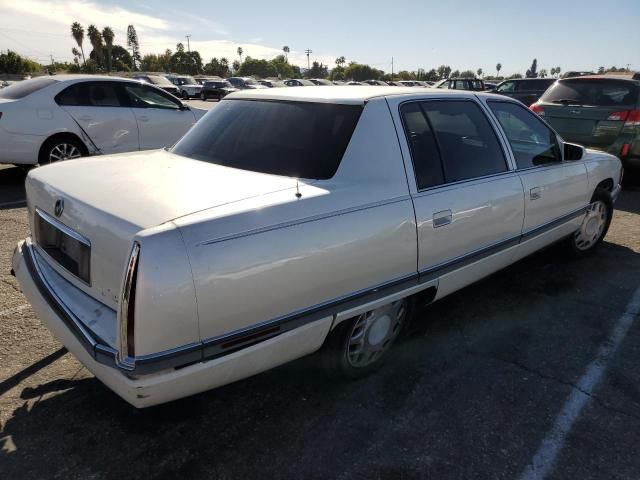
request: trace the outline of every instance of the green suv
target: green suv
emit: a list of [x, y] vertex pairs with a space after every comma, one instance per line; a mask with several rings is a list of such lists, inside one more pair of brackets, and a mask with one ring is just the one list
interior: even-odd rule
[[640, 168], [640, 80], [625, 79], [596, 75], [559, 80], [546, 91], [539, 101], [530, 106], [531, 110], [544, 118], [566, 141], [605, 151], [618, 156], [626, 167]]

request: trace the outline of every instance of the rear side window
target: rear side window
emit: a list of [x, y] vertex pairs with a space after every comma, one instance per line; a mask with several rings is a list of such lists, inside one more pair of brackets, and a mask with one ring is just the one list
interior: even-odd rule
[[411, 152], [418, 189], [423, 189], [439, 185], [445, 182], [444, 172], [442, 167], [441, 158], [433, 132], [419, 103], [415, 102], [402, 106], [401, 113], [403, 122]]
[[541, 101], [549, 103], [584, 105], [595, 106], [636, 106], [639, 102], [639, 94], [640, 90], [636, 84], [630, 81], [611, 79], [579, 78], [561, 80], [557, 82], [542, 96]]
[[355, 128], [362, 110], [362, 106], [304, 102], [228, 100], [221, 103], [198, 122], [172, 150], [176, 154], [199, 160], [235, 168], [271, 174], [311, 179], [329, 179], [335, 174]]
[[517, 104], [506, 102], [489, 101], [489, 106], [496, 116], [508, 139], [515, 157], [518, 168], [522, 169], [554, 163], [559, 163], [562, 158], [555, 133], [540, 120], [529, 110]]
[[113, 82], [83, 82], [74, 84], [70, 86], [58, 94], [55, 99], [58, 104], [62, 106], [84, 106], [107, 107], [120, 107], [124, 105], [121, 96], [119, 86]]
[[54, 84], [58, 81], [47, 77], [42, 77], [33, 79], [21, 81], [4, 88], [0, 90], [0, 98], [15, 100], [23, 98], [35, 92]]

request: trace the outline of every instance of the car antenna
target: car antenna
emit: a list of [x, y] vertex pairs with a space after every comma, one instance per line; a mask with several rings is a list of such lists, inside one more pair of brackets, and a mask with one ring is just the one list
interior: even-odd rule
[[295, 195], [298, 199], [302, 197], [302, 195], [299, 189], [299, 182], [297, 178], [296, 181], [296, 191]]

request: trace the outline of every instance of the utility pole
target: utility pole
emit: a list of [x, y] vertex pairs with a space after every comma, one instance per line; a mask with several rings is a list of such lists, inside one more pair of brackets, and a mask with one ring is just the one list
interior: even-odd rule
[[308, 70], [310, 70], [310, 55], [312, 52], [312, 50], [310, 49], [306, 49], [305, 51], [308, 61]]
[[395, 80], [394, 79], [394, 59], [392, 55], [391, 66], [391, 81]]
[[627, 71], [630, 71], [630, 64], [629, 63], [625, 64], [627, 65]]
[[187, 39], [188, 47], [188, 51], [190, 54], [190, 38], [192, 35], [188, 34], [190, 35], [185, 35], [186, 39]]

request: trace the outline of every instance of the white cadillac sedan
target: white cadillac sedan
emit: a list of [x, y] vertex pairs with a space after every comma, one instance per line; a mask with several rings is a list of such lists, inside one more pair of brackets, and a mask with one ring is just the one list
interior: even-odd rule
[[31, 236], [18, 244], [13, 257], [13, 271], [37, 314], [59, 340], [104, 383], [137, 408], [159, 404], [244, 378], [323, 348], [326, 363], [350, 378], [365, 374], [382, 364], [417, 301], [437, 300], [552, 243], [561, 241], [575, 254], [584, 255], [596, 249], [607, 233], [623, 170], [617, 157], [564, 142], [543, 120], [516, 101], [497, 95], [428, 89], [350, 86], [291, 89], [246, 90], [228, 95], [169, 151], [142, 152], [56, 164], [30, 171], [26, 183]]
[[20, 82], [0, 90], [0, 163], [11, 163], [19, 165], [48, 164], [58, 161], [96, 154], [108, 154], [171, 147], [206, 111], [187, 107], [180, 100], [158, 88], [135, 80], [113, 77], [89, 75], [59, 75], [37, 78]]

